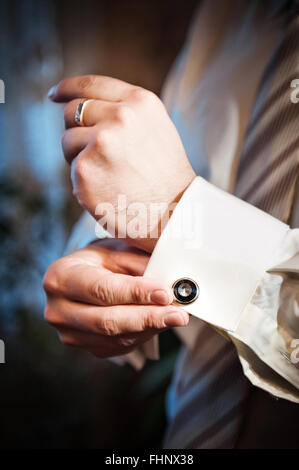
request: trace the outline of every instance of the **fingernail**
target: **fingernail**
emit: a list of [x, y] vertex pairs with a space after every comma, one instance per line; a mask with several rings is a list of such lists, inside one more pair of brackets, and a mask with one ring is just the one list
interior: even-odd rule
[[55, 94], [56, 88], [56, 86], [53, 86], [53, 88], [52, 86], [48, 92], [48, 96], [49, 98], [53, 98]]
[[189, 320], [189, 315], [185, 312], [174, 312], [166, 315], [163, 320], [166, 327], [186, 326], [188, 324]]
[[159, 289], [152, 292], [150, 298], [151, 302], [162, 305], [168, 305], [172, 300], [170, 296], [166, 290]]

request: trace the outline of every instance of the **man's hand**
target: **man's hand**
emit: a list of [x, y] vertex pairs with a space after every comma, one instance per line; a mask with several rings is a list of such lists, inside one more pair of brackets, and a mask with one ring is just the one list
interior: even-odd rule
[[190, 316], [178, 307], [170, 305], [173, 300], [171, 288], [156, 280], [141, 277], [148, 262], [148, 255], [123, 243], [116, 240], [108, 240], [87, 247], [57, 261], [50, 266], [44, 278], [44, 288], [47, 294], [47, 305], [45, 311], [46, 320], [52, 325], [57, 328], [61, 341], [66, 344], [83, 348], [97, 356], [102, 358], [122, 355], [131, 351], [148, 340], [153, 336], [169, 327], [187, 325]]
[[[81, 205], [97, 218], [102, 214], [96, 207], [101, 203], [111, 203], [116, 212], [105, 217], [107, 223], [116, 226], [116, 236], [123, 238], [136, 246], [151, 252], [160, 234], [162, 218], [180, 198], [184, 191], [194, 178], [195, 174], [189, 162], [177, 131], [159, 98], [151, 92], [116, 79], [107, 77], [90, 75], [66, 79], [62, 81], [49, 92], [50, 99], [57, 102], [68, 102], [65, 108], [65, 123], [67, 129], [62, 139], [62, 143], [65, 157], [72, 167], [72, 179], [74, 193]], [[84, 127], [76, 127], [75, 114], [77, 106], [82, 99], [93, 99], [86, 104], [84, 112]], [[141, 236], [128, 233], [128, 222], [133, 219], [133, 225], [138, 225]], [[118, 209], [119, 195], [125, 195], [127, 208]], [[153, 203], [164, 204], [160, 214], [154, 214]], [[141, 203], [142, 208], [138, 207], [127, 209], [133, 203]], [[126, 222], [122, 216], [117, 215], [127, 216]]]

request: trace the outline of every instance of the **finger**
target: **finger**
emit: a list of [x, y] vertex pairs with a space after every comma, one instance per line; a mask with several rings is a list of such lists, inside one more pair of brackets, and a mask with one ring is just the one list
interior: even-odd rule
[[[115, 273], [128, 274], [134, 276], [142, 276], [149, 261], [150, 255], [135, 247], [131, 246], [119, 239], [107, 238], [108, 239], [97, 240], [91, 244], [86, 248], [80, 250], [79, 253], [84, 251], [84, 262], [88, 260], [88, 264], [97, 267], [101, 266]], [[74, 262], [74, 253], [70, 257], [73, 261], [72, 265], [82, 264], [82, 258], [80, 258]], [[61, 259], [55, 262], [61, 262]]]
[[[122, 335], [118, 335], [114, 337], [92, 333], [88, 333], [68, 328], [62, 328], [58, 329], [58, 337], [65, 345], [82, 348], [92, 352], [101, 357], [110, 357], [114, 355], [124, 354], [137, 347], [147, 341], [158, 332], [155, 330], [149, 330], [137, 333], [133, 333]], [[162, 332], [164, 328], [159, 331]]]
[[113, 336], [130, 333], [136, 333], [148, 330], [159, 330], [169, 327], [185, 326], [189, 320], [189, 315], [177, 306], [170, 306], [164, 307], [158, 306], [120, 305], [116, 306], [100, 307], [79, 303], [75, 303], [66, 299], [56, 299], [48, 304], [45, 313], [45, 317], [48, 322], [57, 328], [65, 327], [89, 333], [93, 333], [108, 336]]
[[120, 101], [127, 98], [132, 90], [136, 89], [137, 87], [120, 80], [111, 77], [92, 75], [88, 75], [84, 76], [80, 76], [64, 79], [57, 85], [51, 88], [48, 95], [51, 100], [57, 102], [66, 102], [78, 98], [97, 99], [111, 101]]
[[168, 305], [173, 301], [173, 296], [172, 289], [167, 285], [158, 280], [123, 274], [112, 273], [105, 269], [83, 264], [79, 264], [67, 268], [57, 274], [56, 283], [59, 288], [61, 294], [72, 300], [88, 303], [95, 305], [105, 305], [136, 304], [147, 305], [151, 304]]
[[106, 266], [108, 270], [115, 273], [128, 274], [132, 276], [142, 276], [148, 264], [150, 256], [149, 254], [129, 245], [121, 240], [111, 239], [107, 239], [94, 242], [95, 244], [89, 245], [89, 249], [98, 249], [98, 246], [101, 250], [101, 265]]
[[[109, 121], [114, 120], [118, 117], [120, 117], [120, 111], [118, 114], [118, 109], [115, 104], [112, 104], [111, 102], [100, 100], [92, 99], [85, 103], [84, 110], [83, 119], [85, 127], [93, 126], [102, 121]], [[64, 115], [65, 125], [66, 129], [78, 126], [75, 120], [75, 116], [78, 105], [82, 102], [82, 99], [76, 99], [71, 101], [65, 106]]]
[[68, 130], [63, 134], [61, 142], [62, 142], [62, 147], [65, 159], [70, 165], [73, 160], [80, 152], [86, 148], [92, 137], [92, 132], [91, 128], [79, 127], [73, 128]]
[[[142, 276], [148, 264], [150, 258], [149, 254], [140, 252], [136, 247], [130, 247], [126, 250], [131, 250], [130, 252], [126, 252], [122, 253], [115, 252], [114, 255], [117, 265], [117, 269], [115, 269], [115, 272], [119, 271], [120, 272], [134, 276]], [[111, 256], [110, 259], [111, 262]]]

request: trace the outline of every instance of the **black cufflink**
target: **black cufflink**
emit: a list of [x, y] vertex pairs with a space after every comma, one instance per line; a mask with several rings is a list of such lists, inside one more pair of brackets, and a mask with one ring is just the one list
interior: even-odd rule
[[173, 287], [173, 292], [176, 300], [180, 303], [185, 304], [189, 304], [195, 301], [197, 298], [199, 294], [199, 288], [196, 282], [189, 278], [182, 278], [175, 281], [175, 282], [172, 287]]

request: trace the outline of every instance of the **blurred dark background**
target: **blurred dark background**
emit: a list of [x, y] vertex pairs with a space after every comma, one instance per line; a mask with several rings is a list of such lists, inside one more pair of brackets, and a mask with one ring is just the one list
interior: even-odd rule
[[151, 1], [139, 0], [0, 0], [0, 79], [4, 80], [6, 88], [6, 104], [0, 104], [0, 337], [6, 343], [6, 364], [0, 364], [0, 448], [45, 448], [80, 447], [115, 448], [159, 446], [165, 425], [164, 401], [166, 388], [170, 380], [179, 344], [171, 333], [163, 333], [161, 340], [161, 361], [148, 363], [139, 374], [129, 366], [118, 367], [110, 362], [96, 359], [83, 352], [61, 346], [55, 332], [43, 322], [44, 295], [42, 288], [42, 277], [49, 264], [61, 256], [72, 226], [80, 214], [80, 209], [72, 197], [68, 171], [65, 165], [60, 146], [60, 138], [63, 131], [63, 109], [47, 101], [47, 90], [65, 76], [90, 73], [110, 75], [144, 87], [159, 93], [167, 73], [184, 41], [191, 17], [198, 2], [194, 0]]

